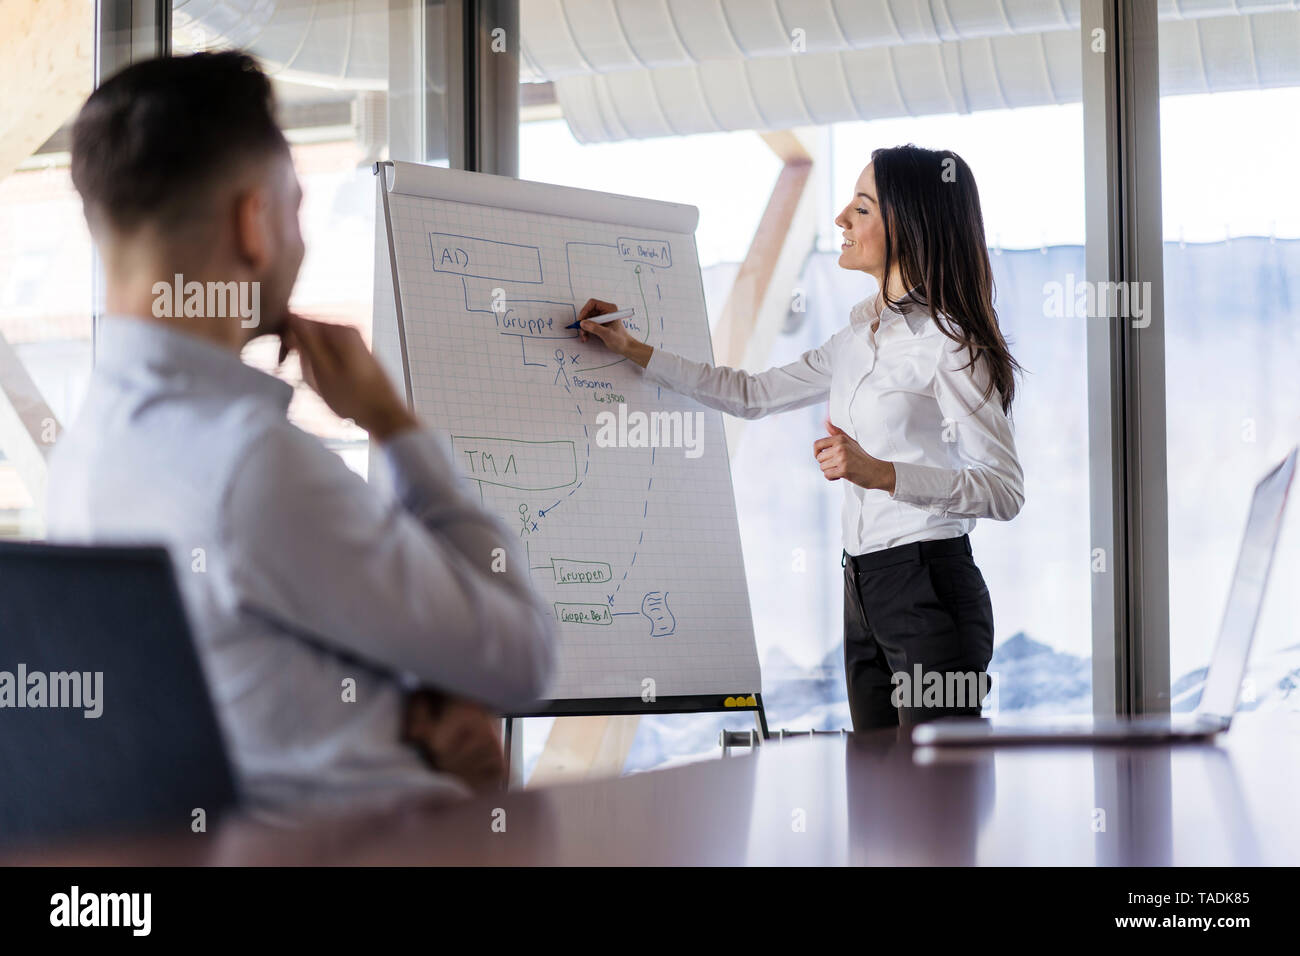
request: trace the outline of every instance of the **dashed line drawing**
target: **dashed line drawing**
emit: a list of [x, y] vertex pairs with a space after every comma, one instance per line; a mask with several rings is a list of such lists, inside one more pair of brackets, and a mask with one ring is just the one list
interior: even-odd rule
[[[468, 480], [477, 483], [481, 502], [488, 503], [487, 487], [536, 492], [550, 490], [564, 492], [542, 506], [523, 501], [516, 503], [519, 536], [528, 539], [532, 572], [551, 571], [554, 584], [614, 584], [601, 603], [556, 602], [556, 615], [563, 624], [609, 626], [617, 616], [638, 616], [650, 622], [648, 637], [673, 635], [676, 622], [659, 590], [646, 589], [637, 611], [617, 611], [618, 596], [634, 570], [646, 533], [657, 448], [651, 447], [643, 496], [635, 509], [641, 522], [633, 546], [622, 560], [565, 559], [565, 563], [534, 564], [536, 548], [544, 546], [546, 527], [581, 490], [593, 464], [592, 441], [587, 421], [592, 408], [622, 395], [602, 395], [603, 387], [589, 376], [628, 361], [593, 349], [572, 348], [578, 337], [565, 327], [577, 319], [573, 301], [582, 295], [574, 283], [575, 251], [603, 250], [630, 264], [628, 273], [635, 286], [636, 315], [626, 325], [645, 342], [655, 319], [661, 344], [665, 325], [657, 270], [672, 268], [671, 242], [650, 237], [620, 237], [613, 243], [568, 240], [563, 245], [569, 301], [536, 295], [536, 286], [558, 287], [559, 282], [548, 282], [540, 247], [439, 230], [428, 235], [434, 272], [459, 276], [465, 314], [491, 315], [497, 339], [513, 339], [521, 370], [536, 368], [554, 369], [548, 385], [575, 397], [573, 409], [581, 436], [571, 441], [539, 441], [513, 435], [452, 436], [453, 451]], [[572, 570], [579, 565], [605, 568], [603, 575], [584, 575]], [[645, 288], [647, 277], [653, 280], [653, 310]], [[622, 570], [615, 581], [614, 563]]]

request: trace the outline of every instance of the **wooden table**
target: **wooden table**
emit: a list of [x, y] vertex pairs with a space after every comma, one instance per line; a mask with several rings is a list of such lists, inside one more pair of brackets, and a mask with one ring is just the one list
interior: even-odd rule
[[646, 865], [843, 864], [1294, 865], [1300, 862], [1300, 715], [1242, 716], [1217, 744], [1118, 746], [1067, 745], [940, 751], [915, 747], [892, 731], [854, 738], [797, 738], [765, 745], [757, 753], [623, 778], [481, 797], [450, 806], [410, 805], [398, 811], [347, 814], [291, 830], [275, 830], [244, 820], [229, 820], [210, 835], [109, 841], [9, 855], [3, 862], [82, 864], [377, 864]]

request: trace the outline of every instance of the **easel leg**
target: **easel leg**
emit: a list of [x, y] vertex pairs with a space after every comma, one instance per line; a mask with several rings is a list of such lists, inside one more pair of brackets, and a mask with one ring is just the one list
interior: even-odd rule
[[503, 789], [510, 790], [522, 789], [523, 780], [522, 741], [522, 725], [516, 726], [516, 718], [507, 717], [503, 719], [503, 746], [506, 769], [506, 779]]
[[766, 718], [765, 709], [761, 694], [756, 694], [756, 700], [758, 705], [758, 709], [754, 711], [755, 719], [760, 736], [764, 740], [769, 739], [770, 735]]

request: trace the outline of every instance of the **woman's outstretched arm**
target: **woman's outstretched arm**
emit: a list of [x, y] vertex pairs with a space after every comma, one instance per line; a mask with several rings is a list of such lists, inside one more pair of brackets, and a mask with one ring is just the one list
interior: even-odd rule
[[585, 342], [588, 335], [598, 338], [612, 351], [625, 357], [644, 368], [648, 379], [694, 399], [705, 405], [742, 418], [751, 419], [824, 401], [830, 393], [832, 339], [819, 348], [807, 351], [795, 361], [757, 373], [694, 361], [635, 339], [620, 319], [604, 325], [584, 320], [580, 334]]
[[831, 373], [827, 345], [806, 352], [793, 362], [757, 373], [693, 361], [661, 349], [654, 349], [646, 368], [646, 378], [711, 407], [741, 418], [752, 419], [821, 402], [828, 398]]

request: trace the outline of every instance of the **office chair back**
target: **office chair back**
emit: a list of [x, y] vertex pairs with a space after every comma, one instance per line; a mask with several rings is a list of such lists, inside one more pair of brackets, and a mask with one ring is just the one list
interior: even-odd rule
[[98, 836], [121, 831], [191, 832], [200, 809], [209, 827], [236, 801], [235, 784], [206, 683], [200, 667], [168, 555], [163, 548], [90, 547], [0, 542], [0, 845], [27, 845], [89, 833]]

